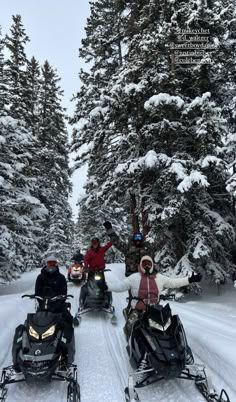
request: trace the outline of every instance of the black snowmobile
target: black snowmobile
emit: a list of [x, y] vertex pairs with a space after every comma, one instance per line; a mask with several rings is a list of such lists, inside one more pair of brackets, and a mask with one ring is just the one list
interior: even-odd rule
[[[222, 389], [221, 393], [217, 394], [213, 387], [209, 386], [206, 375], [204, 366], [193, 362], [192, 364], [187, 364], [187, 357], [190, 350], [187, 344], [185, 333], [183, 326], [178, 315], [172, 315], [169, 303], [164, 306], [159, 304], [155, 305], [147, 305], [144, 299], [134, 298], [144, 303], [146, 308], [139, 316], [132, 326], [130, 335], [128, 339], [127, 351], [130, 359], [130, 364], [136, 371], [129, 376], [129, 381], [128, 386], [125, 390], [126, 402], [136, 401], [140, 402], [136, 389], [164, 380], [178, 378], [191, 380], [195, 381], [195, 385], [208, 402], [231, 402], [227, 393]], [[161, 300], [174, 299], [174, 296], [161, 296]]]
[[110, 271], [108, 270], [98, 270], [96, 271], [90, 271], [88, 274], [88, 278], [86, 283], [82, 286], [80, 296], [80, 305], [76, 314], [74, 318], [74, 325], [77, 326], [80, 324], [81, 319], [81, 315], [86, 314], [92, 311], [101, 311], [111, 315], [111, 323], [114, 324], [118, 321], [115, 314], [115, 309], [112, 305], [112, 292], [103, 291], [100, 287], [101, 283], [105, 283], [105, 278], [104, 271]]
[[48, 382], [54, 380], [68, 382], [67, 395], [67, 402], [80, 402], [80, 389], [77, 380], [77, 366], [67, 362], [66, 358], [68, 350], [67, 341], [65, 333], [65, 324], [63, 324], [63, 318], [62, 313], [54, 313], [50, 312], [50, 306], [55, 302], [65, 302], [66, 299], [74, 296], [56, 296], [52, 298], [48, 297], [43, 298], [33, 295], [24, 295], [21, 297], [27, 297], [41, 301], [40, 311], [32, 314], [28, 314], [25, 323], [17, 328], [15, 338], [16, 344], [20, 345], [16, 350], [16, 363], [3, 369], [0, 386], [0, 402], [5, 402], [7, 395], [7, 385], [24, 381], [29, 384], [33, 382], [37, 383], [42, 382]]

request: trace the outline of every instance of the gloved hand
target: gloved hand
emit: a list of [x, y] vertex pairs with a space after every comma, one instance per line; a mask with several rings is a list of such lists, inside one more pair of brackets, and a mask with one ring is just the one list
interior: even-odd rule
[[200, 282], [202, 278], [202, 274], [198, 273], [197, 274], [193, 273], [192, 274], [189, 278], [189, 283]]
[[108, 290], [108, 287], [106, 283], [107, 282], [101, 281], [97, 283], [99, 288], [104, 292]]
[[107, 230], [112, 229], [112, 225], [109, 221], [105, 221], [103, 224], [103, 225], [106, 229]]

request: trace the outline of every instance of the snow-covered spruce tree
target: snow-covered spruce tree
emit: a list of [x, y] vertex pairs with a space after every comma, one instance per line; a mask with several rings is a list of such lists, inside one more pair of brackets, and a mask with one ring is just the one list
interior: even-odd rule
[[[230, 176], [227, 182], [227, 186], [226, 188], [232, 196], [232, 211], [235, 217], [236, 213], [236, 140], [236, 72], [235, 68], [236, 58], [236, 11], [234, 6], [230, 1], [227, 7], [227, 18], [225, 18], [225, 23], [227, 26], [227, 31], [225, 36], [223, 60], [221, 58], [221, 75], [219, 75], [219, 88], [221, 89], [220, 95], [224, 105], [223, 109], [224, 115], [227, 119], [228, 129], [225, 141], [226, 146], [222, 149], [222, 153], [226, 154], [225, 158], [228, 163], [228, 167], [230, 172]], [[220, 79], [223, 75], [224, 78], [223, 83]], [[234, 218], [234, 225], [236, 228], [236, 223]]]
[[28, 171], [31, 160], [30, 150], [32, 145], [32, 133], [27, 129], [22, 115], [20, 116], [20, 105], [14, 117], [11, 109], [12, 105], [12, 90], [13, 86], [12, 82], [13, 78], [9, 72], [9, 66], [8, 62], [1, 63], [3, 59], [1, 55], [0, 82], [1, 93], [0, 110], [0, 173], [1, 223], [0, 232], [1, 252], [4, 256], [6, 263], [1, 273], [1, 277], [5, 280], [9, 280], [17, 276], [17, 272], [25, 270], [35, 263], [39, 253], [37, 245], [37, 235], [39, 227], [37, 223], [45, 213], [45, 210], [38, 199], [33, 196], [33, 190], [35, 183], [32, 177], [28, 176]]
[[74, 129], [72, 150], [77, 152], [81, 148], [82, 154], [78, 155], [76, 159], [76, 167], [80, 167], [84, 163], [88, 163], [88, 173], [89, 179], [86, 186], [86, 190], [87, 198], [85, 203], [92, 219], [96, 220], [96, 227], [93, 223], [93, 230], [100, 232], [103, 219], [107, 212], [107, 206], [105, 206], [103, 201], [99, 202], [97, 195], [100, 191], [104, 178], [107, 174], [107, 164], [108, 144], [106, 140], [108, 136], [106, 131], [110, 131], [109, 122], [103, 119], [109, 100], [106, 94], [106, 89], [111, 78], [118, 69], [123, 63], [124, 56], [123, 51], [124, 32], [123, 27], [125, 18], [124, 11], [124, 1], [100, 0], [91, 4], [91, 16], [88, 20], [86, 31], [87, 37], [82, 42], [82, 47], [79, 54], [92, 66], [89, 73], [81, 71], [80, 76], [82, 86], [76, 97], [77, 102], [75, 115], [71, 122], [75, 125]]
[[[49, 216], [43, 223], [44, 232], [41, 241], [41, 245], [44, 255], [54, 252], [62, 263], [66, 260], [65, 252], [71, 245], [72, 240], [69, 235], [72, 222], [72, 214], [68, 203], [68, 199], [71, 189], [70, 174], [68, 162], [68, 137], [65, 122], [65, 111], [61, 105], [61, 97], [63, 93], [58, 83], [60, 80], [56, 72], [46, 60], [43, 66], [40, 92], [39, 99], [39, 127], [37, 133], [37, 140], [40, 147], [38, 151], [38, 159], [35, 163], [40, 173], [38, 181], [38, 196], [49, 212]], [[55, 231], [55, 237], [50, 237]], [[63, 241], [65, 245], [62, 247]]]
[[10, 55], [6, 63], [7, 67], [7, 73], [9, 78], [10, 112], [11, 116], [15, 118], [21, 119], [24, 114], [23, 110], [26, 109], [23, 101], [25, 98], [24, 94], [25, 74], [27, 62], [27, 59], [25, 51], [25, 45], [29, 40], [22, 23], [21, 15], [13, 15], [13, 22], [10, 31], [10, 35], [6, 35], [5, 42], [6, 46], [10, 53]]
[[27, 61], [25, 76], [24, 87], [24, 102], [23, 107], [25, 108], [24, 112], [25, 118], [27, 124], [31, 129], [34, 136], [35, 136], [38, 130], [39, 122], [39, 106], [40, 84], [41, 83], [40, 76], [41, 78], [40, 70], [40, 66], [38, 61], [33, 56], [30, 61]]
[[[110, 105], [104, 113], [103, 120], [113, 121], [112, 131], [120, 133], [117, 143], [110, 155], [114, 163], [107, 175], [101, 187], [103, 194], [108, 196], [107, 202], [112, 205], [115, 196], [122, 205], [122, 195], [132, 189], [137, 198], [137, 204], [141, 221], [150, 241], [155, 241], [156, 259], [165, 270], [175, 267], [177, 272], [182, 274], [196, 268], [203, 268], [207, 274], [217, 280], [223, 280], [230, 269], [228, 250], [234, 236], [233, 228], [225, 221], [231, 213], [229, 199], [225, 193], [225, 186], [227, 175], [225, 163], [218, 152], [223, 146], [222, 140], [227, 125], [222, 116], [222, 108], [215, 87], [218, 82], [219, 55], [222, 51], [221, 43], [224, 39], [225, 25], [212, 5], [202, 1], [183, 2], [137, 1], [130, 4], [130, 17], [135, 21], [129, 46], [127, 59], [107, 92], [110, 98]], [[187, 69], [176, 65], [174, 69], [167, 44], [175, 39], [179, 28], [187, 28], [194, 29], [209, 29], [216, 48], [212, 55], [212, 63], [208, 65], [202, 63]], [[209, 92], [214, 87], [213, 93]]]
[[72, 214], [71, 210], [69, 206], [67, 206], [67, 210], [64, 210], [66, 203], [65, 201], [61, 206], [56, 204], [51, 213], [49, 217], [48, 228], [45, 234], [45, 242], [47, 246], [46, 254], [50, 254], [57, 255], [58, 260], [61, 265], [69, 265], [71, 257], [72, 252], [73, 226], [72, 220], [71, 218]]

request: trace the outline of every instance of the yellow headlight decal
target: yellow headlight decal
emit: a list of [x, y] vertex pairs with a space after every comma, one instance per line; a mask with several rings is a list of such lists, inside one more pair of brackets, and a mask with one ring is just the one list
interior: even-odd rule
[[29, 334], [30, 336], [35, 338], [38, 339], [39, 339], [39, 333], [38, 335], [37, 330], [36, 332], [32, 326], [29, 326]]
[[56, 328], [54, 324], [53, 326], [52, 326], [46, 331], [42, 334], [42, 339], [46, 339], [45, 338], [53, 335], [55, 331], [55, 327]]

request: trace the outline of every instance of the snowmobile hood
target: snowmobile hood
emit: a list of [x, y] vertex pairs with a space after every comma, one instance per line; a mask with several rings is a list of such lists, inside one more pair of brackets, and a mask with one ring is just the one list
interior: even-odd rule
[[51, 325], [56, 322], [58, 322], [61, 318], [61, 314], [58, 314], [52, 313], [48, 311], [43, 311], [41, 312], [34, 313], [32, 314], [28, 314], [28, 318], [30, 322], [31, 322], [38, 327], [46, 327]]
[[147, 260], [151, 262], [152, 264], [152, 266], [150, 270], [150, 274], [154, 273], [153, 272], [154, 264], [152, 258], [149, 256], [147, 255], [142, 257], [139, 265], [138, 270], [140, 274], [144, 274], [145, 272], [144, 268], [142, 266], [142, 262], [145, 260]]

